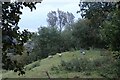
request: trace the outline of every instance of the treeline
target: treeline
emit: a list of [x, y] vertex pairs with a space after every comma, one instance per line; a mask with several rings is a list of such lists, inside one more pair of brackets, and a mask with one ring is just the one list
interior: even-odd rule
[[99, 37], [94, 35], [98, 35], [96, 33], [92, 33], [90, 30], [90, 27], [86, 23], [85, 21], [87, 20], [83, 20], [81, 19], [74, 23], [70, 26], [65, 26], [64, 30], [60, 31], [56, 28], [58, 27], [53, 27], [49, 26], [45, 27], [40, 27], [38, 33], [34, 34], [33, 37], [34, 48], [33, 51], [34, 54], [38, 56], [35, 57], [39, 59], [45, 58], [49, 55], [54, 55], [54, 54], [63, 52], [67, 51], [76, 50], [80, 50], [81, 48], [85, 49], [96, 48], [105, 48], [105, 41], [104, 41]]

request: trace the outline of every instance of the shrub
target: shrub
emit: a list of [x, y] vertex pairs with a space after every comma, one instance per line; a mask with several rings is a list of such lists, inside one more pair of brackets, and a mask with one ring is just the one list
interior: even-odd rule
[[93, 61], [93, 65], [96, 67], [101, 67], [103, 62], [101, 59], [97, 59]]
[[90, 70], [97, 69], [107, 64], [111, 64], [112, 62], [111, 63], [111, 58], [106, 57], [102, 57], [104, 58], [100, 58], [92, 61], [88, 61], [86, 58], [76, 59], [78, 58], [74, 59], [73, 59], [67, 62], [62, 60], [61, 63], [61, 67], [65, 67], [63, 68], [67, 70], [77, 71], [81, 71]]
[[117, 62], [119, 61], [114, 61], [111, 57], [107, 56], [102, 57], [97, 59], [91, 60], [93, 61], [88, 61], [88, 59], [84, 58], [79, 58], [81, 59], [76, 58], [72, 59], [73, 60], [67, 61], [61, 60], [60, 66], [59, 64], [56, 68], [55, 66], [51, 69], [54, 70], [59, 71], [63, 70], [70, 71], [82, 72], [86, 72], [85, 75], [89, 75], [87, 76], [91, 75], [90, 71], [95, 71], [99, 73], [97, 74], [101, 74], [99, 75], [107, 78], [116, 77], [120, 74], [120, 68], [118, 67], [120, 64], [120, 63]]
[[100, 55], [103, 56], [110, 56], [111, 54], [111, 52], [103, 49], [104, 50], [100, 50]]
[[100, 69], [99, 74], [102, 76], [106, 78], [113, 78], [117, 77], [116, 70], [117, 70], [115, 65], [111, 64], [104, 66]]
[[78, 71], [76, 72], [84, 71], [88, 69], [89, 61], [87, 59], [83, 58], [81, 59], [73, 59], [67, 62], [62, 60], [60, 66], [59, 65], [60, 69], [63, 69], [69, 71]]
[[120, 77], [120, 60], [117, 60], [115, 66], [116, 64], [117, 69], [116, 72], [118, 77]]
[[99, 59], [99, 62], [101, 65], [98, 70], [98, 73], [102, 76], [108, 78], [113, 78], [117, 77], [117, 69], [118, 71], [116, 64], [117, 62], [112, 59], [112, 58], [105, 56], [107, 57], [103, 57], [103, 59]]

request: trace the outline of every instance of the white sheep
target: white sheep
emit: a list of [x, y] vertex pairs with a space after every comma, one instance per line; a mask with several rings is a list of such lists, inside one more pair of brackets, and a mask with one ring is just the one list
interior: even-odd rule
[[82, 54], [85, 55], [85, 52], [83, 50]]
[[49, 55], [48, 58], [53, 58], [53, 56], [51, 55]]
[[57, 53], [57, 54], [60, 58], [62, 55], [61, 53]]

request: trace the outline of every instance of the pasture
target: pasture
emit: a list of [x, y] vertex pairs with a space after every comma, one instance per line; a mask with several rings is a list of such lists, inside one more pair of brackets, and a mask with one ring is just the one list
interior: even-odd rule
[[[49, 74], [50, 78], [71, 78], [75, 77], [86, 78], [101, 78], [106, 76], [110, 77], [114, 77], [115, 76], [114, 72], [112, 73], [108, 73], [107, 75], [107, 68], [109, 72], [112, 68], [115, 68], [110, 66], [114, 66], [114, 62], [115, 62], [113, 58], [112, 60], [112, 55], [109, 51], [93, 50], [85, 50], [85, 55], [81, 55], [80, 50], [79, 51], [75, 51], [71, 52], [72, 51], [67, 52], [63, 52], [61, 57], [60, 56], [56, 54], [55, 56], [54, 54], [52, 58], [48, 58], [50, 57], [40, 60], [39, 60], [35, 62], [33, 62], [33, 63], [26, 66], [25, 67], [26, 74], [22, 76], [23, 75], [19, 76], [17, 75], [19, 74], [12, 72], [14, 71], [3, 71], [3, 78], [48, 78], [47, 74], [45, 73], [47, 72]], [[75, 71], [69, 71], [63, 68], [58, 67], [61, 65], [61, 61], [68, 62], [73, 61], [71, 60], [75, 59], [82, 60], [80, 59], [86, 60], [94, 64], [98, 64], [99, 65], [100, 63], [100, 66], [87, 65], [92, 67], [95, 69], [91, 70], [87, 70]], [[79, 65], [79, 66], [83, 66], [81, 65], [83, 64]], [[83, 62], [85, 62], [84, 60]], [[109, 66], [109, 70], [108, 68]]]

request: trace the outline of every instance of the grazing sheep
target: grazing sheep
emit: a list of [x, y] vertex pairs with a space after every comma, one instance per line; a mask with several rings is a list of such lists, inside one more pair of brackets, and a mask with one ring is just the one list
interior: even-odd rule
[[49, 55], [48, 58], [53, 58], [53, 56], [51, 55]]
[[59, 57], [63, 56], [61, 55], [63, 54], [58, 54]]
[[83, 50], [82, 54], [85, 55], [85, 52]]

